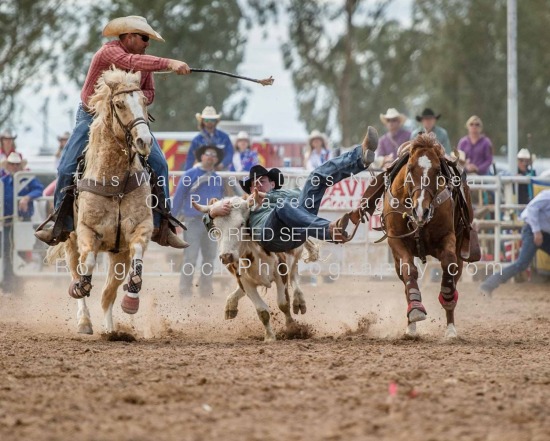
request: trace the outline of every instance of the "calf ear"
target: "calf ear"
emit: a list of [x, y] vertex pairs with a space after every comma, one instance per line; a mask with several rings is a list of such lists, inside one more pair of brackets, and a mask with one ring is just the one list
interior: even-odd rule
[[213, 198], [209, 201], [208, 205], [212, 205], [220, 200], [216, 199], [218, 198]]
[[242, 197], [243, 200], [248, 200], [248, 199], [250, 195], [246, 193], [244, 193]]

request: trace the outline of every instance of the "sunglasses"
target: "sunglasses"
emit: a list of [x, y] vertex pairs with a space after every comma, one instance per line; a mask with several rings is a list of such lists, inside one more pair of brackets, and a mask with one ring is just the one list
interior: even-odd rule
[[140, 36], [143, 42], [148, 42], [150, 39], [151, 38], [147, 35], [137, 33], [133, 34], [136, 35]]
[[217, 153], [216, 153], [212, 151], [207, 151], [203, 153], [204, 156], [211, 157], [217, 157]]
[[213, 123], [219, 121], [216, 119], [203, 118], [204, 123], [205, 122], [208, 122]]

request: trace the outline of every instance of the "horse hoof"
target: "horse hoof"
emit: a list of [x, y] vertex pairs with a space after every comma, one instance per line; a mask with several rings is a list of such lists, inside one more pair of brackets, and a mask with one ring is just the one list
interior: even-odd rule
[[138, 312], [139, 308], [139, 298], [134, 298], [127, 295], [125, 295], [121, 303], [121, 307], [124, 312], [128, 314], [134, 314]]
[[293, 304], [293, 311], [294, 315], [298, 315], [300, 311], [299, 304]]
[[306, 304], [304, 303], [302, 304], [300, 304], [299, 307], [300, 311], [302, 315], [306, 313], [307, 307], [306, 309]]
[[78, 327], [78, 333], [82, 334], [93, 335], [93, 330], [91, 325], [83, 325]]
[[276, 336], [273, 334], [266, 334], [264, 338], [264, 342], [268, 343], [276, 341]]
[[70, 283], [68, 290], [68, 292], [69, 296], [75, 299], [81, 299], [85, 297], [85, 296], [82, 292], [78, 281], [74, 280]]
[[455, 327], [453, 324], [449, 324], [447, 328], [445, 334], [445, 338], [448, 339], [454, 339], [458, 337], [456, 328]]
[[236, 318], [238, 313], [238, 310], [236, 309], [234, 310], [225, 310], [225, 318], [226, 320], [230, 320]]
[[405, 335], [408, 337], [415, 337], [417, 336], [416, 323], [413, 322], [408, 324], [407, 329]]
[[411, 310], [408, 317], [409, 321], [413, 323], [416, 322], [425, 320], [428, 316], [423, 312], [417, 309], [412, 309], [414, 310]]

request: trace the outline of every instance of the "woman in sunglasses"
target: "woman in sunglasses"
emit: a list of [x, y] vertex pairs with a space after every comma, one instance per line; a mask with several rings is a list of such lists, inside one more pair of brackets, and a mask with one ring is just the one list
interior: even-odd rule
[[466, 121], [466, 127], [469, 134], [461, 138], [458, 144], [458, 150], [464, 152], [466, 156], [466, 161], [465, 168], [466, 172], [481, 175], [488, 175], [493, 159], [492, 142], [487, 136], [483, 134], [483, 125], [481, 120], [478, 116], [474, 115]]
[[[117, 68], [129, 71], [141, 71], [141, 81], [140, 85], [149, 105], [153, 102], [155, 94], [153, 72], [169, 70], [181, 75], [190, 73], [189, 65], [182, 61], [158, 57], [145, 54], [150, 39], [164, 42], [163, 38], [148, 24], [145, 18], [137, 16], [115, 18], [104, 27], [102, 35], [106, 37], [115, 37], [119, 39], [104, 44], [93, 56], [81, 94], [81, 102], [78, 108], [75, 127], [63, 151], [58, 168], [58, 180], [54, 197], [55, 209], [59, 208], [64, 197], [62, 189], [72, 184], [79, 157], [88, 143], [89, 129], [93, 116], [89, 111], [88, 101], [93, 93], [98, 78], [113, 65]], [[148, 162], [159, 178], [159, 183], [164, 186], [165, 197], [169, 201], [168, 190], [164, 184], [168, 183], [168, 168], [166, 160], [156, 140], [153, 136], [153, 145]], [[183, 248], [186, 244], [171, 231], [161, 245]], [[53, 242], [53, 228], [44, 228], [35, 233], [36, 237], [48, 244]], [[154, 212], [154, 229], [152, 240], [158, 242], [162, 235], [159, 229], [161, 218], [159, 214]], [[65, 231], [72, 231], [74, 227], [72, 218], [61, 219]]]

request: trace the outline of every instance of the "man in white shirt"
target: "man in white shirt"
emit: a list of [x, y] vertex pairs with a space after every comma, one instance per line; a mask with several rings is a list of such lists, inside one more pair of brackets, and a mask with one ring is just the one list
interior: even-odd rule
[[527, 206], [521, 214], [521, 218], [525, 223], [522, 229], [522, 243], [518, 259], [512, 264], [503, 269], [500, 274], [493, 274], [484, 281], [480, 287], [481, 293], [485, 295], [491, 295], [494, 290], [501, 284], [528, 268], [538, 248], [550, 255], [550, 190], [544, 190], [537, 195]]

